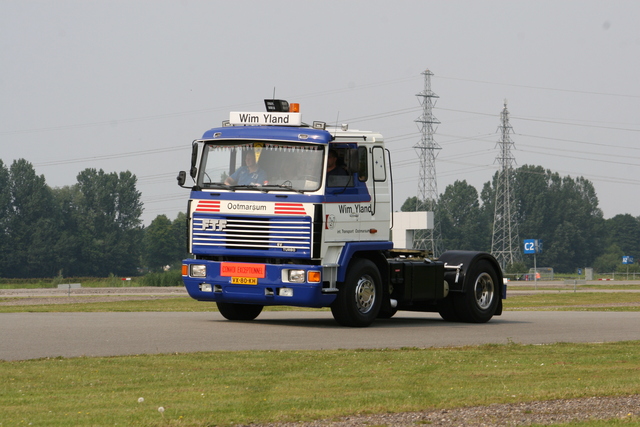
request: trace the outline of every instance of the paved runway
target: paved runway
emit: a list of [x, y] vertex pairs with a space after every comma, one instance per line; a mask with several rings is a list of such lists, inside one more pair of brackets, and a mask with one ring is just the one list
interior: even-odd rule
[[229, 322], [216, 312], [52, 313], [12, 313], [0, 314], [0, 360], [18, 360], [48, 357], [109, 356], [138, 354], [181, 353], [201, 351], [345, 349], [364, 348], [436, 347], [515, 342], [525, 344], [539, 344], [561, 342], [598, 342], [632, 340], [640, 340], [640, 312], [597, 312], [509, 311], [485, 324], [446, 323], [435, 313], [400, 312], [392, 319], [378, 320], [369, 328], [347, 328], [338, 326], [328, 311], [294, 311], [272, 312], [265, 311], [253, 322]]

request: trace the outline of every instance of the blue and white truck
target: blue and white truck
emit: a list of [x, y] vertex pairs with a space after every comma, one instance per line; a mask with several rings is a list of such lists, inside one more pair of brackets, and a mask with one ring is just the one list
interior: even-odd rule
[[[390, 318], [399, 310], [438, 312], [444, 320], [482, 323], [501, 313], [506, 290], [501, 270], [495, 258], [488, 253], [467, 251], [448, 251], [433, 260], [423, 251], [393, 248], [392, 239], [392, 179], [390, 155], [379, 133], [349, 129], [346, 125], [329, 128], [325, 122], [303, 123], [298, 105], [281, 100], [265, 100], [266, 112], [232, 112], [222, 126], [208, 130], [192, 144], [191, 168], [178, 174], [178, 185], [191, 190], [188, 206], [188, 247], [192, 257], [183, 261], [182, 276], [189, 295], [196, 300], [216, 302], [221, 315], [230, 320], [254, 320], [266, 306], [330, 307], [335, 320], [341, 325], [359, 327], [369, 326], [377, 318]], [[189, 174], [193, 185], [184, 185]]]

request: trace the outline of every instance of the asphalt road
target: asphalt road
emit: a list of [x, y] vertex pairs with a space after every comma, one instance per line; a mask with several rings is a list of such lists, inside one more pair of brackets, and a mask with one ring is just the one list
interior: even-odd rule
[[113, 313], [12, 313], [0, 314], [0, 360], [19, 360], [50, 357], [109, 356], [138, 354], [181, 353], [202, 351], [351, 349], [360, 348], [440, 347], [512, 342], [526, 344], [540, 344], [560, 342], [600, 342], [630, 340], [640, 340], [640, 312], [585, 312], [521, 311], [507, 312], [485, 324], [446, 323], [435, 313], [400, 312], [391, 319], [377, 321], [369, 328], [346, 328], [337, 325], [328, 311], [288, 311], [283, 312], [263, 312], [256, 320], [249, 322], [232, 322], [224, 320], [219, 313], [155, 312]]

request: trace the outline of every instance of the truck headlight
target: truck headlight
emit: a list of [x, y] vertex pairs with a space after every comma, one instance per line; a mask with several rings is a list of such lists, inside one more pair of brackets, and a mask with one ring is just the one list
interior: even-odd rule
[[190, 267], [190, 276], [193, 277], [206, 277], [206, 265], [195, 264], [191, 264]]
[[306, 277], [305, 270], [289, 270], [288, 273], [288, 281], [294, 283], [304, 283]]

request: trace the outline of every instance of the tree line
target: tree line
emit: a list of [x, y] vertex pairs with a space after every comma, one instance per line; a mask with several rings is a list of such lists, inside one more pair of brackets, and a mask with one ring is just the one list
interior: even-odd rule
[[[140, 218], [143, 211], [140, 192], [136, 189], [137, 177], [128, 171], [118, 173], [86, 168], [78, 174], [76, 184], [59, 188], [49, 188], [43, 175], [37, 175], [32, 165], [22, 158], [7, 166], [0, 159], [0, 277], [13, 278], [132, 276], [148, 271], [160, 271], [167, 265], [178, 266], [183, 258], [188, 257], [186, 244], [187, 228], [185, 213], [181, 213], [172, 221], [165, 215], [159, 215], [145, 228]], [[520, 239], [540, 239], [544, 241], [544, 252], [536, 257], [539, 267], [553, 267], [556, 272], [572, 273], [576, 268], [591, 267], [602, 273], [621, 271], [622, 255], [630, 255], [640, 259], [640, 218], [623, 213], [605, 221], [592, 183], [584, 178], [563, 177], [539, 166], [526, 165], [514, 170], [512, 185]], [[463, 180], [446, 187], [435, 207], [445, 249], [481, 250], [490, 252], [498, 173], [480, 191]], [[424, 208], [416, 197], [409, 197], [400, 209], [407, 212]], [[523, 272], [532, 266], [532, 256], [523, 256], [523, 262], [509, 267], [513, 272]], [[638, 271], [637, 260], [630, 271]]]
[[[541, 239], [544, 243], [543, 252], [537, 256], [537, 267], [553, 267], [557, 273], [575, 273], [577, 268], [591, 267], [602, 273], [621, 271], [623, 255], [630, 255], [640, 259], [640, 218], [627, 214], [620, 214], [610, 219], [604, 219], [593, 184], [583, 177], [573, 178], [546, 170], [540, 166], [525, 165], [514, 170], [510, 185], [513, 190], [515, 215], [521, 246], [524, 239]], [[480, 193], [465, 181], [457, 181], [447, 187], [436, 202], [435, 217], [439, 221], [444, 248], [450, 249], [491, 251], [498, 171], [489, 182], [485, 183]], [[524, 272], [533, 266], [533, 256], [522, 255], [522, 262], [507, 268], [513, 272]], [[421, 210], [421, 204], [415, 196], [406, 200], [401, 209], [403, 211]], [[638, 271], [637, 263], [631, 267], [632, 271]], [[522, 254], [523, 246], [516, 248]]]
[[47, 186], [44, 175], [37, 175], [32, 165], [24, 159], [14, 161], [9, 168], [0, 159], [0, 277], [9, 278], [76, 277], [89, 276], [97, 277], [138, 275], [142, 271], [157, 270], [165, 265], [179, 262], [186, 254], [186, 224], [183, 215], [171, 223], [164, 215], [157, 217], [149, 227], [143, 227], [140, 217], [143, 211], [140, 192], [136, 189], [137, 179], [131, 172], [107, 173], [102, 170], [86, 169], [78, 173], [76, 185], [54, 188]]

